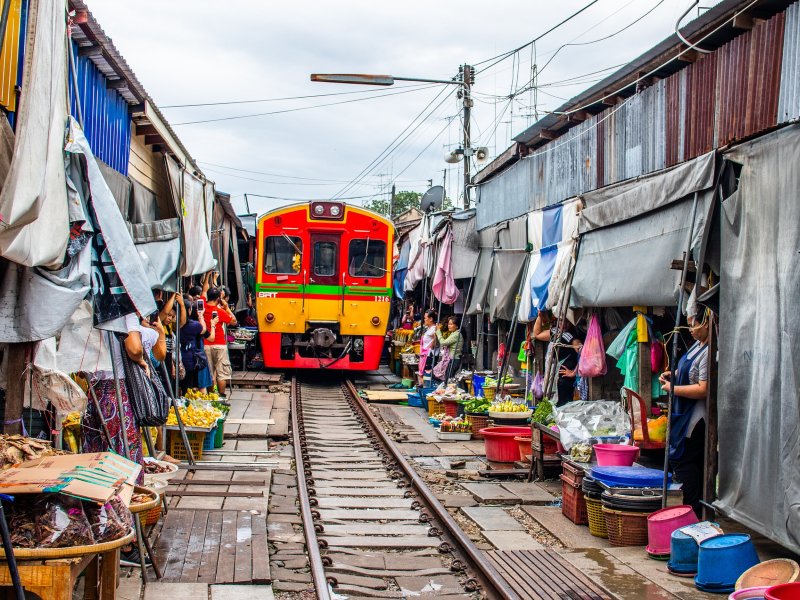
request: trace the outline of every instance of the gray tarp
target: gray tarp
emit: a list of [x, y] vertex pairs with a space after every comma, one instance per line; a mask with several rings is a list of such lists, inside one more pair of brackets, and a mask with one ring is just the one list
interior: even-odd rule
[[97, 158], [98, 166], [116, 201], [121, 213], [126, 220], [129, 218], [131, 199], [131, 189], [132, 187], [131, 180]]
[[140, 183], [136, 179], [131, 179], [132, 185], [132, 199], [128, 220], [132, 223], [147, 223], [155, 221], [159, 219], [159, 213], [158, 200], [154, 192]]
[[463, 218], [458, 214], [454, 214], [452, 222], [452, 230], [454, 238], [453, 250], [451, 260], [454, 279], [472, 278], [475, 272], [475, 268], [479, 257], [479, 237], [475, 228], [476, 220], [474, 210], [463, 213]]
[[526, 251], [527, 241], [527, 216], [508, 221], [498, 226], [498, 249], [494, 254], [491, 282], [487, 301], [490, 319], [494, 321], [498, 319], [507, 320], [512, 320], [515, 310], [515, 298], [518, 293], [521, 280], [528, 256]]
[[494, 250], [497, 234], [497, 227], [489, 227], [479, 232], [480, 244], [480, 250], [477, 271], [467, 313], [471, 315], [487, 311], [486, 298], [491, 278]]
[[66, 22], [65, 15], [67, 8], [65, 0], [31, 2], [29, 12], [32, 18], [26, 54], [26, 65], [21, 96], [13, 158], [0, 195], [0, 256], [23, 265], [58, 268], [62, 266], [69, 237], [68, 205], [63, 153], [67, 115]]
[[672, 305], [677, 299], [680, 271], [671, 270], [671, 262], [682, 257], [688, 241], [694, 192], [700, 192], [692, 246], [696, 248], [701, 238], [712, 195], [709, 189], [714, 183], [714, 157], [712, 153], [641, 179], [608, 187], [583, 196], [588, 206], [580, 213], [579, 230], [582, 234], [572, 287], [571, 307], [605, 307], [638, 305], [657, 306]]
[[722, 249], [720, 289], [719, 411], [719, 500], [716, 505], [736, 520], [796, 552], [800, 552], [800, 401], [800, 262], [797, 257], [800, 246], [800, 168], [800, 126], [790, 126], [734, 148], [725, 154], [725, 158], [743, 165], [738, 190], [722, 202], [720, 221]]
[[176, 291], [177, 279], [177, 273], [180, 257], [180, 238], [176, 236], [171, 239], [136, 244], [136, 248], [147, 274], [150, 287], [170, 291]]

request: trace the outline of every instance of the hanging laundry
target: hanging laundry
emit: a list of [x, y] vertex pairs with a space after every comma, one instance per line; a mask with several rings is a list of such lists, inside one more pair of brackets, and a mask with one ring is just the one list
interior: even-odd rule
[[442, 240], [439, 256], [439, 260], [437, 265], [432, 287], [433, 295], [444, 304], [450, 305], [454, 303], [458, 297], [459, 291], [455, 283], [452, 272], [452, 265], [451, 258], [452, 254], [453, 236], [452, 231], [448, 228]]

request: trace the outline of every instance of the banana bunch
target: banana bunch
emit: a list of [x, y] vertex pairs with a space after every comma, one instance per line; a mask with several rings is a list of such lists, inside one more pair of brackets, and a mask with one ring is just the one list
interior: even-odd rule
[[[206, 408], [200, 407], [190, 404], [189, 406], [179, 409], [181, 418], [185, 426], [189, 427], [210, 428], [214, 426], [217, 420], [222, 417], [222, 412], [214, 408]], [[173, 406], [170, 410], [166, 425], [177, 426], [177, 420]]]
[[529, 409], [525, 404], [517, 403], [510, 400], [505, 400], [505, 401], [493, 403], [489, 410], [492, 412], [527, 412]]
[[219, 394], [212, 392], [208, 392], [204, 393], [195, 388], [191, 388], [185, 392], [185, 397], [189, 400], [197, 400], [210, 401], [219, 400]]

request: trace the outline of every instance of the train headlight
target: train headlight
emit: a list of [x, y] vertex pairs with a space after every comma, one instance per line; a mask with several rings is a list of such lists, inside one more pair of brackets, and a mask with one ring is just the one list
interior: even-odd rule
[[318, 204], [314, 207], [314, 211], [317, 216], [322, 216], [324, 213], [324, 206], [320, 204]]
[[355, 352], [360, 354], [363, 353], [364, 347], [364, 343], [363, 339], [359, 338], [358, 338], [354, 340], [353, 347], [355, 351]]
[[271, 312], [266, 314], [265, 318], [268, 323], [270, 323], [274, 322], [275, 319], [275, 315]]
[[340, 213], [340, 209], [339, 206], [333, 205], [330, 209], [330, 214], [334, 217], [338, 217]]
[[375, 326], [379, 326], [381, 322], [381, 320], [379, 316], [373, 316], [371, 320], [371, 323]]

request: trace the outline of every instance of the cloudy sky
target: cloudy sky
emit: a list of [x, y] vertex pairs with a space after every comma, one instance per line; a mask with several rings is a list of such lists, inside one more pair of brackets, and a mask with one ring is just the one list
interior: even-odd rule
[[[458, 146], [461, 135], [460, 105], [453, 86], [400, 83], [385, 88], [309, 82], [310, 73], [371, 73], [420, 78], [451, 79], [463, 63], [478, 65], [472, 124], [473, 146], [487, 146], [491, 157], [506, 150], [512, 137], [549, 111], [673, 33], [676, 19], [690, 6], [692, 0], [576, 0], [512, 2], [442, 1], [367, 2], [363, 0], [327, 0], [283, 2], [189, 0], [121, 2], [113, 0], [89, 0], [90, 9], [169, 120], [187, 148], [219, 190], [230, 192], [242, 211], [246, 192], [253, 212], [262, 212], [291, 200], [342, 197], [355, 204], [387, 193], [394, 181], [398, 190], [424, 191], [430, 182], [446, 185], [451, 198], [461, 196], [462, 167], [443, 162], [444, 153]], [[589, 3], [589, 8], [534, 44], [496, 64], [490, 59], [527, 43]], [[190, 107], [176, 105], [253, 101], [270, 101]], [[720, 0], [702, 0], [706, 8]], [[697, 16], [696, 7], [682, 23]], [[532, 63], [539, 67], [534, 81]]]

